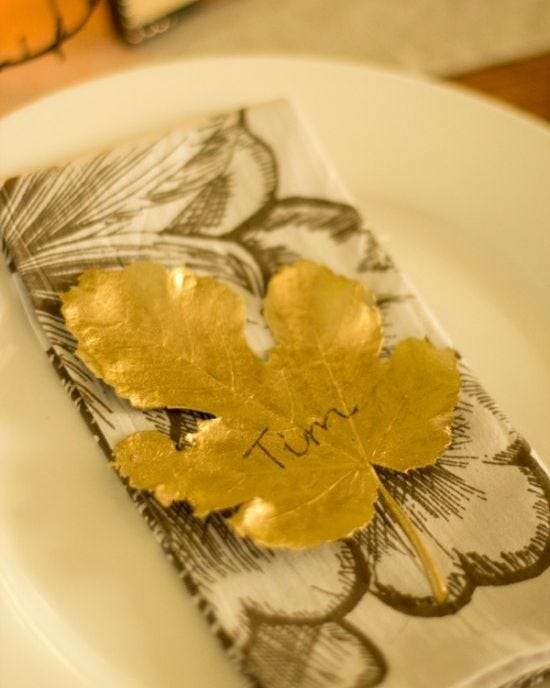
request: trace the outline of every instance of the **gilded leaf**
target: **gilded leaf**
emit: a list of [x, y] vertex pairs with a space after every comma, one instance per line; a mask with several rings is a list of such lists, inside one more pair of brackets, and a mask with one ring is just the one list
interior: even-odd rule
[[455, 355], [450, 349], [436, 350], [427, 340], [403, 340], [388, 359], [379, 359], [382, 337], [379, 314], [371, 294], [361, 285], [312, 262], [300, 261], [284, 268], [271, 280], [264, 304], [265, 318], [277, 343], [265, 362], [250, 349], [245, 334], [245, 308], [242, 300], [231, 288], [209, 277], [199, 277], [184, 268], [167, 269], [151, 263], [136, 263], [119, 272], [87, 271], [76, 286], [63, 296], [65, 322], [79, 340], [77, 353], [95, 373], [138, 408], [191, 408], [214, 414], [215, 419], [202, 421], [184, 451], [178, 451], [170, 439], [157, 432], [137, 432], [119, 443], [115, 451], [115, 465], [134, 487], [149, 490], [165, 505], [177, 500], [189, 500], [199, 517], [224, 508], [240, 507], [229, 520], [237, 532], [267, 545], [302, 548], [345, 537], [372, 520], [377, 499], [381, 497], [390, 509], [397, 508], [378, 477], [377, 466], [404, 472], [435, 463], [450, 441], [450, 425], [460, 386]]

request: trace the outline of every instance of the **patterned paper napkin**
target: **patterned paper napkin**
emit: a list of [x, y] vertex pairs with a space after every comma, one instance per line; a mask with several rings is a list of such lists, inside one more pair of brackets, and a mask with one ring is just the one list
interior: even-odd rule
[[[413, 524], [450, 590], [445, 603], [436, 602], [421, 561], [399, 524], [379, 501], [374, 522], [352, 539], [299, 552], [267, 550], [232, 535], [220, 514], [200, 522], [183, 503], [165, 510], [152, 496], [129, 490], [131, 496], [228, 654], [237, 662], [252, 685], [268, 688], [346, 688], [382, 685], [388, 688], [507, 687], [531, 686], [550, 669], [550, 480], [524, 440], [513, 430], [463, 362], [462, 391], [454, 425], [452, 444], [435, 466], [403, 474], [377, 468], [380, 479]], [[95, 157], [6, 181], [0, 196], [0, 224], [14, 281], [29, 293], [43, 334], [41, 342], [68, 392], [107, 456], [118, 441], [139, 429], [159, 429], [175, 441], [194, 428], [197, 412], [136, 411], [93, 376], [74, 355], [75, 342], [64, 327], [58, 294], [74, 284], [79, 273], [92, 266], [113, 269], [143, 258], [172, 266], [184, 264], [228, 282], [245, 297], [249, 308], [249, 339], [259, 353], [271, 345], [258, 305], [270, 274], [300, 256], [324, 263], [337, 272], [366, 282], [376, 294], [382, 311], [388, 348], [406, 336], [427, 337], [438, 347], [449, 343], [362, 221], [301, 122], [287, 103], [277, 102], [217, 117], [190, 131], [176, 131], [155, 142], [121, 148]]]

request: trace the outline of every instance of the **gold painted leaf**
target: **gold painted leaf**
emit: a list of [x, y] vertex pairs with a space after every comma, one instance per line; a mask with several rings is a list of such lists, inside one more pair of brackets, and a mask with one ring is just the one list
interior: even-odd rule
[[[404, 339], [387, 359], [379, 358], [382, 339], [380, 317], [371, 294], [360, 284], [331, 272], [328, 268], [303, 260], [284, 268], [272, 278], [264, 304], [265, 318], [277, 343], [265, 362], [250, 350], [245, 334], [245, 308], [242, 299], [226, 285], [182, 268], [169, 269], [150, 263], [136, 263], [118, 272], [89, 271], [83, 274], [78, 285], [63, 295], [63, 311], [68, 327], [79, 340], [77, 354], [99, 376], [139, 408], [194, 408], [217, 416], [202, 422], [184, 450], [179, 452], [170, 439], [156, 432], [137, 432], [117, 444], [114, 464], [132, 486], [153, 492], [164, 505], [179, 500], [189, 500], [199, 517], [226, 508], [240, 506], [229, 521], [237, 532], [266, 545], [303, 548], [345, 537], [373, 519], [376, 500], [382, 498], [405, 530], [409, 529], [396, 503], [381, 482], [376, 469], [382, 467], [404, 472], [433, 464], [451, 441], [450, 427], [460, 385], [455, 356], [450, 349], [437, 350], [426, 340]], [[407, 532], [416, 548], [423, 547], [415, 534]]]

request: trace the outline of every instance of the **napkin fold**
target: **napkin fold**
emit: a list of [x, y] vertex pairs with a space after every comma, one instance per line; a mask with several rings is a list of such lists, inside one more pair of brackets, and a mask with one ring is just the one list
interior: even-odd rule
[[338, 3], [320, 3], [315, 0], [240, 0], [237, 7], [234, 3], [205, 3], [159, 40], [144, 47], [147, 55], [156, 59], [178, 58], [237, 53], [295, 55], [319, 55], [327, 58], [380, 63], [414, 71], [440, 75], [454, 75], [544, 53], [550, 49], [550, 4], [545, 0], [447, 0], [348, 0]]
[[[234, 535], [220, 514], [200, 521], [183, 502], [164, 509], [151, 495], [127, 489], [222, 645], [252, 685], [268, 688], [346, 688], [383, 685], [388, 688], [516, 688], [534, 685], [550, 671], [550, 480], [540, 461], [510, 425], [462, 359], [462, 392], [455, 416], [452, 444], [434, 466], [403, 474], [377, 468], [380, 479], [421, 536], [450, 592], [444, 603], [435, 600], [423, 565], [397, 521], [380, 501], [374, 521], [350, 539], [303, 551], [269, 550]], [[337, 272], [366, 283], [375, 293], [382, 311], [387, 351], [404, 337], [427, 337], [439, 348], [450, 343], [367, 227], [298, 115], [286, 102], [275, 102], [215, 117], [190, 130], [175, 131], [155, 141], [127, 146], [83, 160], [7, 180], [0, 189], [0, 227], [13, 277], [25, 300], [30, 296], [42, 346], [107, 458], [116, 443], [137, 430], [157, 429], [176, 441], [192, 430], [201, 414], [193, 411], [137, 411], [92, 375], [74, 353], [76, 344], [61, 316], [59, 293], [73, 285], [81, 272], [92, 267], [115, 269], [138, 260], [152, 260], [169, 266], [184, 265], [227, 282], [245, 298], [249, 312], [247, 337], [260, 355], [271, 345], [259, 305], [269, 277], [281, 266], [302, 257], [322, 263]]]

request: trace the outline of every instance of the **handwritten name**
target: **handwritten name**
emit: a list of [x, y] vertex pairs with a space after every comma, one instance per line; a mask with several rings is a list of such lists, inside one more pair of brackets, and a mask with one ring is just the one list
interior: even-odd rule
[[[297, 458], [304, 457], [310, 453], [314, 446], [320, 446], [322, 439], [322, 434], [328, 432], [329, 428], [329, 422], [331, 418], [336, 418], [348, 420], [360, 410], [357, 405], [347, 414], [334, 407], [329, 409], [321, 420], [316, 420], [308, 427], [302, 431], [301, 443], [298, 446], [289, 444], [283, 433], [275, 433], [282, 441], [282, 445], [279, 449]], [[254, 441], [242, 455], [242, 459], [247, 459], [255, 452], [259, 452], [282, 469], [286, 468], [286, 464], [283, 461], [284, 456], [280, 450], [275, 455], [275, 450], [266, 446], [264, 438], [270, 432], [269, 427], [265, 427]]]

